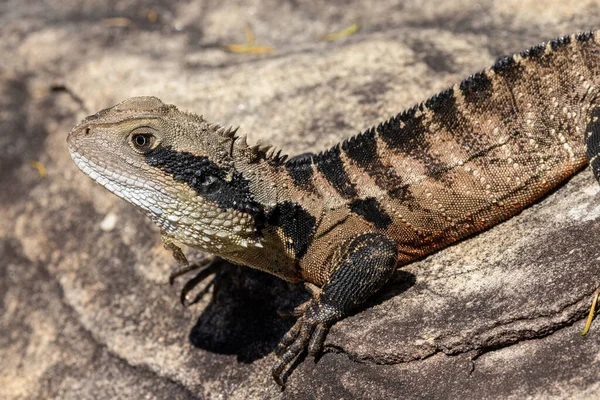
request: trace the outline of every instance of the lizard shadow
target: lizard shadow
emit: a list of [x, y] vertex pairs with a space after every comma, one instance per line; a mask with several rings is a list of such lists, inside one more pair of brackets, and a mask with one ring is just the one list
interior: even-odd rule
[[[310, 296], [300, 284], [291, 284], [264, 272], [234, 265], [226, 265], [213, 292], [213, 295], [207, 307], [203, 311], [189, 333], [189, 340], [194, 347], [219, 354], [236, 355], [238, 362], [250, 363], [265, 356], [274, 351], [281, 339], [294, 323], [296, 319], [281, 317], [277, 310], [290, 310], [308, 300]], [[398, 269], [390, 280], [379, 293], [358, 309], [356, 313], [381, 303], [404, 292], [414, 285], [416, 280], [415, 275]]]
[[364, 304], [364, 308], [360, 308], [359, 312], [364, 310], [365, 308], [369, 308], [382, 303], [390, 299], [403, 293], [416, 284], [416, 275], [398, 268], [394, 274], [378, 293], [370, 299]]
[[197, 348], [224, 355], [236, 355], [238, 362], [250, 363], [265, 356], [274, 350], [283, 336], [294, 323], [294, 318], [282, 318], [277, 311], [281, 309], [292, 309], [310, 298], [301, 285], [291, 284], [267, 273], [249, 268], [229, 264], [224, 266], [213, 291], [212, 298], [197, 320], [189, 334], [190, 343]]

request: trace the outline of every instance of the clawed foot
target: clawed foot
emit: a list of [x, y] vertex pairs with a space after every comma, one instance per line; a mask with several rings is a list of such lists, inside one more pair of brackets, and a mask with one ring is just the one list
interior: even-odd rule
[[282, 318], [298, 318], [302, 316], [305, 312], [311, 301], [312, 300], [309, 300], [292, 309], [280, 308], [277, 310], [277, 314]]
[[[220, 278], [219, 272], [226, 261], [220, 258], [211, 257], [200, 262], [181, 266], [172, 271], [169, 277], [170, 284], [173, 284], [176, 278], [189, 272], [195, 270], [199, 270], [195, 277], [186, 282], [180, 293], [180, 300], [182, 305], [187, 307], [197, 302], [209, 291], [211, 287], [216, 287]], [[216, 272], [217, 274], [207, 285], [204, 289], [197, 294], [191, 301], [188, 301], [187, 296], [192, 290], [208, 277]]]
[[331, 325], [335, 322], [337, 315], [336, 311], [327, 306], [321, 305], [317, 299], [312, 299], [305, 307], [304, 314], [299, 318], [291, 329], [286, 333], [275, 352], [278, 357], [277, 361], [272, 368], [272, 373], [273, 377], [278, 384], [283, 387], [296, 359], [307, 349], [309, 355], [316, 356], [322, 352], [325, 339]]
[[175, 281], [178, 277], [183, 275], [191, 271], [199, 269], [209, 264], [216, 259], [214, 256], [209, 256], [194, 263], [190, 264], [186, 261], [188, 260], [184, 258], [182, 263], [178, 266], [172, 270], [169, 276], [169, 284], [173, 285]]

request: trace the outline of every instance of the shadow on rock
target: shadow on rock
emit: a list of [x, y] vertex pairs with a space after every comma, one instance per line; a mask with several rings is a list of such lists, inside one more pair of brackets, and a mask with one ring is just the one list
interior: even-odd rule
[[[189, 335], [190, 342], [197, 348], [220, 354], [236, 355], [239, 362], [250, 363], [267, 355], [274, 350], [285, 333], [290, 329], [294, 322], [294, 318], [283, 318], [276, 311], [292, 309], [310, 298], [302, 286], [288, 283], [266, 273], [245, 267], [227, 265], [218, 279], [211, 301], [199, 318]], [[382, 290], [382, 292], [367, 303], [358, 312], [378, 304], [407, 290], [416, 282], [414, 274], [398, 270]]]
[[218, 279], [211, 302], [198, 319], [189, 336], [190, 342], [196, 347], [219, 354], [236, 355], [239, 362], [250, 363], [265, 356], [274, 350], [282, 337], [294, 323], [294, 318], [283, 318], [276, 312], [280, 309], [291, 309], [310, 298], [301, 285], [290, 284], [266, 273], [248, 268], [228, 265]]
[[380, 304], [389, 299], [402, 294], [410, 288], [416, 283], [416, 276], [409, 272], [399, 269], [397, 269], [394, 274], [382, 289], [378, 295], [374, 296], [371, 300], [366, 303], [366, 307], [371, 307]]

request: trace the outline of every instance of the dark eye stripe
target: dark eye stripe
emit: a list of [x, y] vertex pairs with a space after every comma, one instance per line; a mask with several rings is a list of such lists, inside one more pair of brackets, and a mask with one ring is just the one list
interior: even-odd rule
[[[151, 166], [159, 168], [175, 180], [184, 182], [203, 198], [216, 203], [223, 209], [234, 209], [251, 214], [254, 218], [257, 230], [261, 230], [264, 224], [264, 207], [256, 201], [250, 190], [248, 182], [240, 173], [234, 173], [232, 179], [226, 179], [227, 172], [204, 156], [197, 156], [188, 152], [181, 152], [174, 150], [169, 146], [163, 146], [159, 145], [145, 157], [146, 162]], [[206, 181], [210, 181], [209, 186], [205, 185]]]

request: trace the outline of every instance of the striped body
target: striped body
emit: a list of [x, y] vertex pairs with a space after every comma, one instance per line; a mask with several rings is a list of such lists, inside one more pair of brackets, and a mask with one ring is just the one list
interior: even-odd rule
[[[369, 130], [316, 155], [307, 154], [285, 161], [272, 150], [251, 145], [194, 115], [184, 113], [153, 98], [134, 98], [87, 118], [73, 130], [68, 141], [75, 160], [87, 174], [92, 165], [103, 165], [109, 172], [94, 167], [92, 177], [148, 214], [170, 240], [204, 250], [239, 264], [261, 269], [293, 282], [304, 280], [321, 286], [331, 273], [331, 260], [339, 244], [360, 233], [381, 232], [398, 244], [398, 264], [403, 265], [513, 216], [560, 184], [585, 165], [587, 147], [594, 171], [599, 171], [600, 159], [595, 158], [600, 149], [597, 100], [600, 81], [600, 46], [593, 32], [560, 38], [510, 57], [502, 58], [492, 67]], [[153, 151], [134, 163], [129, 153], [117, 160], [105, 150], [109, 134], [121, 123], [126, 133], [136, 123], [148, 125], [159, 123], [166, 137]], [[129, 186], [119, 189], [114, 177], [142, 180], [145, 192], [133, 197]], [[204, 194], [201, 181], [207, 173], [218, 176], [221, 190]], [[106, 131], [99, 137], [88, 138], [76, 133], [91, 127]], [[163, 189], [147, 193], [148, 182]], [[139, 196], [154, 204], [140, 204]], [[121, 142], [114, 144], [114, 152], [120, 151]], [[126, 164], [137, 169], [124, 171]]]
[[[310, 210], [324, 210], [313, 240], [301, 263], [304, 279], [320, 284], [328, 277], [327, 261], [336, 245], [359, 232], [376, 230], [397, 241], [399, 264], [405, 264], [511, 217], [550, 191], [586, 164], [586, 138], [593, 133], [592, 140], [599, 137], [597, 98], [600, 81], [600, 47], [591, 33], [559, 39], [514, 56], [501, 59], [493, 66], [417, 106], [319, 155], [288, 161], [285, 166], [290, 179], [297, 190], [298, 203]], [[592, 158], [600, 151], [599, 142], [589, 147]]]

